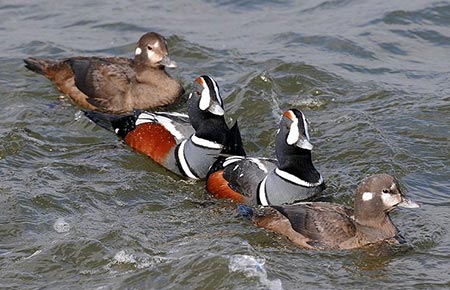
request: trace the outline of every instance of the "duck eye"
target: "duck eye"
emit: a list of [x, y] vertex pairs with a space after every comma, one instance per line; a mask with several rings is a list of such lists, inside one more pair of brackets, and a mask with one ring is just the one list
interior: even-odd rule
[[382, 193], [386, 194], [390, 193], [389, 189], [384, 189], [383, 188]]
[[200, 91], [196, 91], [196, 93], [199, 97], [201, 94], [201, 92]]
[[149, 44], [147, 47], [148, 50], [152, 50], [153, 49]]

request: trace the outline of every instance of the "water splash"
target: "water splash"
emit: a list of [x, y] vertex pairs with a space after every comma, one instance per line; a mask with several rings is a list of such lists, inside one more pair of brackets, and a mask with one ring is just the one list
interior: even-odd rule
[[120, 250], [122, 251], [117, 252], [114, 257], [114, 261], [117, 263], [126, 264], [136, 264], [137, 262], [135, 257], [134, 254], [128, 253], [124, 250]]
[[53, 226], [56, 232], [61, 233], [65, 233], [70, 231], [70, 224], [65, 221], [64, 218], [58, 218], [55, 222]]
[[248, 255], [234, 255], [230, 257], [229, 270], [232, 272], [241, 272], [247, 277], [255, 277], [259, 278], [260, 282], [264, 285], [273, 290], [278, 290], [283, 289], [282, 284], [280, 279], [269, 280], [264, 266], [265, 260], [260, 258], [256, 258], [252, 256]]

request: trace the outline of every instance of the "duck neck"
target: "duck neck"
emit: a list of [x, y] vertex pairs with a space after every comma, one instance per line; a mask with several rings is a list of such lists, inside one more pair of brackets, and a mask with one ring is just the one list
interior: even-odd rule
[[382, 212], [382, 215], [380, 215], [375, 218], [366, 219], [360, 218], [362, 219], [355, 218], [355, 222], [357, 234], [356, 235], [362, 240], [366, 243], [373, 243], [382, 241], [387, 239], [392, 238], [398, 235], [398, 230], [392, 222], [388, 214]]
[[313, 164], [311, 156], [311, 152], [308, 150], [301, 149], [297, 150], [290, 150], [293, 152], [277, 152], [278, 166], [279, 169], [295, 176], [307, 182], [312, 184], [320, 182], [322, 178], [320, 174], [316, 169]]
[[195, 132], [196, 130], [195, 136], [209, 141], [215, 142], [219, 144], [224, 144], [227, 133], [229, 129], [223, 117], [216, 117], [205, 120], [202, 120], [196, 128], [194, 126]]
[[164, 69], [164, 67], [160, 67], [156, 68], [147, 66], [137, 66], [135, 70], [136, 72], [136, 81], [139, 83], [149, 84], [158, 86], [162, 84], [166, 85], [165, 83], [160, 81], [165, 79], [170, 78], [169, 76]]

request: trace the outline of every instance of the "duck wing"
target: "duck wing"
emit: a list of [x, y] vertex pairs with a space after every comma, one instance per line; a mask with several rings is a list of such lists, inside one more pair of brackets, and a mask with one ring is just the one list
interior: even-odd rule
[[127, 94], [131, 84], [135, 78], [135, 73], [133, 69], [131, 60], [119, 58], [72, 58], [68, 60], [74, 74], [75, 84], [79, 90], [83, 92], [88, 97], [87, 101], [102, 111], [117, 113], [126, 112], [132, 109], [132, 105], [127, 103]]
[[[256, 198], [258, 185], [270, 171], [274, 169], [276, 165], [272, 160], [249, 157], [233, 156], [226, 159], [224, 163], [224, 177], [228, 182], [229, 186], [234, 190], [246, 196], [252, 196]], [[232, 162], [234, 158], [236, 161]]]
[[273, 206], [275, 209], [288, 219], [293, 230], [308, 239], [307, 243], [315, 248], [327, 248], [329, 249], [338, 248], [341, 243], [355, 236], [355, 226], [351, 218], [353, 210], [337, 204], [322, 202], [310, 202], [308, 203], [298, 203], [290, 205], [277, 206]]

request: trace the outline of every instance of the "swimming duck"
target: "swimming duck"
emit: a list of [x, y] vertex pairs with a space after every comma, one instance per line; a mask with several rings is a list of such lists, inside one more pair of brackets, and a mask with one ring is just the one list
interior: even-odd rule
[[344, 206], [339, 204], [323, 202], [303, 202], [287, 205], [264, 207], [248, 211], [253, 215], [252, 219], [254, 224], [285, 236], [298, 246], [309, 249], [325, 250], [350, 249], [362, 247], [381, 242], [397, 243], [401, 241], [400, 233], [389, 217], [389, 212], [397, 207], [418, 208], [418, 204], [405, 198], [396, 179], [388, 174], [376, 174], [366, 178], [357, 186], [353, 209]]
[[217, 82], [210, 76], [203, 75], [195, 79], [188, 101], [188, 115], [179, 113], [163, 112], [150, 112], [139, 110], [130, 115], [120, 116], [91, 111], [85, 111], [86, 116], [99, 125], [114, 132], [124, 140], [126, 144], [136, 151], [146, 155], [162, 166], [179, 175], [191, 179], [201, 179], [205, 178], [210, 168], [223, 148], [227, 138], [235, 138], [234, 135], [240, 135], [237, 123], [230, 129], [225, 121], [223, 103]]
[[184, 91], [179, 82], [166, 73], [165, 67], [176, 67], [175, 63], [169, 59], [166, 40], [159, 33], [151, 32], [143, 35], [139, 40], [136, 46], [134, 59], [118, 57], [73, 57], [59, 61], [37, 58], [29, 58], [24, 60], [27, 69], [43, 75], [52, 81], [62, 93], [67, 95], [78, 105], [85, 109], [105, 112], [115, 114], [128, 113], [136, 109], [148, 110], [174, 103], [180, 98]]
[[277, 205], [310, 199], [324, 190], [324, 180], [313, 164], [311, 154], [313, 146], [310, 142], [307, 120], [302, 112], [296, 109], [289, 109], [281, 117], [275, 143], [276, 160], [263, 158], [244, 157], [242, 152], [235, 156], [220, 157], [211, 169], [208, 175], [206, 188], [215, 198], [226, 198], [238, 203], [253, 205]]

